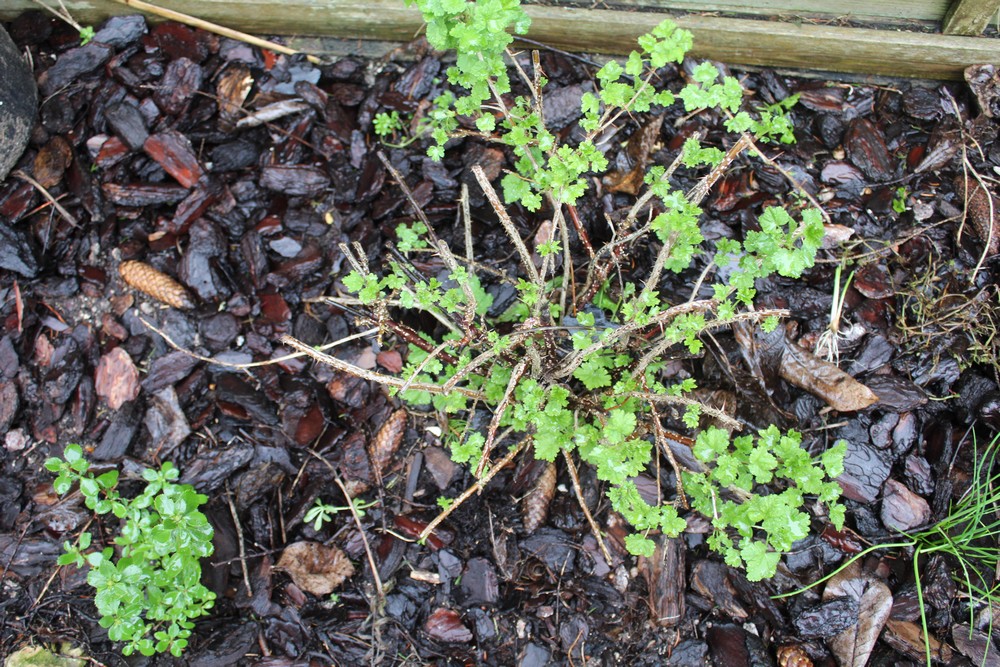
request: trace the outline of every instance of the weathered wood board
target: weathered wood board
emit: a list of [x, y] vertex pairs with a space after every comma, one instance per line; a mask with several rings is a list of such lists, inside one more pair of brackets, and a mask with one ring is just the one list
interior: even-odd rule
[[[732, 18], [702, 13], [689, 13], [676, 16], [677, 23], [695, 32], [694, 55], [733, 64], [828, 71], [872, 75], [949, 79], [961, 78], [964, 67], [978, 63], [1000, 63], [1000, 39], [945, 35], [926, 32], [849, 27], [826, 21], [785, 21]], [[408, 41], [419, 33], [421, 23], [418, 11], [404, 7], [400, 0], [164, 0], [162, 6], [250, 33], [268, 35], [320, 35], [345, 38]], [[638, 37], [671, 13], [534, 5], [526, 8], [533, 20], [530, 38], [567, 50], [613, 54], [628, 53]], [[124, 4], [110, 0], [69, 0], [65, 6], [82, 23], [95, 23], [109, 15], [135, 12]], [[0, 18], [8, 19], [35, 5], [27, 0], [0, 0]], [[931, 2], [941, 5], [941, 0], [921, 0], [914, 3], [929, 12]], [[888, 11], [899, 12], [905, 3], [896, 0]], [[815, 5], [807, 0], [798, 0], [800, 5]], [[687, 4], [682, 1], [659, 4]]]

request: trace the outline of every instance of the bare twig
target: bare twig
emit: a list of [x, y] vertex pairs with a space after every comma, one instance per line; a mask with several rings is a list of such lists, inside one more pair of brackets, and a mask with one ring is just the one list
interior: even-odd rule
[[612, 330], [584, 350], [576, 352], [568, 356], [563, 366], [553, 372], [553, 378], [559, 378], [569, 376], [591, 355], [602, 349], [613, 346], [638, 330], [664, 324], [677, 317], [686, 313], [711, 310], [715, 305], [715, 300], [704, 300], [676, 305], [652, 317], [649, 321], [640, 323], [633, 321]]
[[[692, 204], [696, 206], [700, 204], [716, 181], [724, 174], [734, 160], [753, 143], [745, 133], [726, 153], [722, 160], [692, 188], [686, 193], [686, 199]], [[650, 293], [657, 289], [664, 266], [672, 251], [674, 237], [665, 241], [654, 263], [642, 292], [639, 297], [641, 303]]]
[[418, 537], [418, 541], [423, 541], [456, 509], [473, 495], [484, 488], [487, 483], [516, 457], [524, 448], [529, 440], [525, 439], [519, 442], [494, 466], [482, 477], [475, 482], [451, 503], [448, 508], [444, 510], [427, 525]]
[[702, 413], [710, 416], [719, 421], [724, 427], [736, 430], [742, 429], [742, 423], [734, 419], [720, 410], [713, 408], [693, 399], [681, 396], [675, 396], [666, 394], [643, 392], [630, 392], [622, 395], [622, 397], [631, 397], [641, 399], [653, 403], [666, 403], [678, 405], [686, 407], [690, 405], [698, 405]]
[[253, 599], [253, 590], [250, 581], [246, 559], [246, 554], [242, 527], [232, 499], [232, 496], [227, 479], [225, 486], [226, 488], [226, 497], [229, 509], [237, 535], [240, 564], [248, 599]]
[[570, 453], [567, 449], [563, 448], [561, 451], [566, 462], [578, 503], [589, 525], [601, 552], [609, 568], [613, 568], [614, 564], [613, 559], [603, 539], [600, 529], [588, 507], [584, 496], [577, 469]]
[[525, 357], [513, 369], [502, 399], [494, 410], [493, 416], [487, 430], [487, 436], [480, 459], [474, 474], [477, 478], [481, 476], [491, 453], [500, 421], [507, 407], [511, 401], [515, 390], [528, 365], [529, 358]]
[[[265, 361], [241, 363], [227, 362], [195, 353], [179, 345], [170, 336], [141, 316], [138, 319], [149, 329], [159, 335], [172, 348], [200, 361], [219, 366], [241, 370], [277, 364], [305, 356], [312, 356], [306, 352], [298, 352], [278, 357]], [[322, 351], [359, 339], [368, 337], [377, 333], [378, 329], [372, 328], [343, 338], [338, 340], [318, 347], [314, 349], [310, 348], [311, 352]]]
[[76, 227], [80, 226], [77, 219], [66, 209], [49, 193], [47, 189], [36, 180], [22, 170], [15, 170], [14, 175], [35, 187], [51, 204], [59, 213], [71, 226]]
[[[683, 488], [682, 469], [675, 457], [666, 440], [666, 434], [660, 421], [659, 415], [654, 401], [649, 402], [652, 420], [654, 427], [655, 440], [667, 457], [675, 473], [675, 487], [678, 499], [682, 507], [687, 508], [688, 502]], [[643, 377], [643, 386], [648, 391], [648, 385]], [[703, 411], [707, 407], [699, 403]]]
[[383, 586], [370, 544], [369, 543], [353, 500], [339, 476], [335, 476], [334, 481], [342, 491], [361, 538], [372, 575], [376, 588], [376, 593], [380, 603], [379, 608], [384, 600], [385, 594]]

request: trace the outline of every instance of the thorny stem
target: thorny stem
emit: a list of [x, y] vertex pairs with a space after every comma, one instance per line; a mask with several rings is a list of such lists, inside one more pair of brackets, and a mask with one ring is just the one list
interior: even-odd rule
[[407, 384], [407, 380], [370, 371], [318, 351], [290, 336], [284, 334], [281, 338], [282, 343], [300, 351], [314, 360], [360, 378], [388, 386], [400, 387], [407, 386], [414, 391], [425, 391], [435, 394], [447, 393], [449, 391], [456, 391], [470, 398], [485, 400], [485, 394], [463, 387], [454, 387], [449, 390], [440, 385], [428, 383], [411, 383]]
[[[700, 180], [686, 195], [687, 201], [696, 206], [700, 204], [716, 181], [722, 176], [736, 158], [752, 143], [745, 133], [726, 153], [721, 162]], [[666, 241], [658, 254], [639, 299], [644, 300], [658, 286], [663, 268], [673, 248], [672, 238]]]
[[524, 448], [528, 441], [528, 437], [513, 447], [500, 461], [469, 487], [432, 521], [424, 529], [418, 537], [418, 541], [423, 541], [456, 509], [475, 493], [482, 490], [489, 481], [506, 466], [511, 463], [514, 459]]
[[621, 395], [622, 398], [638, 398], [653, 403], [666, 403], [679, 405], [683, 406], [698, 405], [703, 414], [707, 415], [717, 420], [726, 428], [737, 430], [741, 430], [743, 426], [742, 423], [719, 410], [706, 405], [696, 400], [680, 396], [675, 396], [664, 394], [645, 392], [631, 392]]
[[612, 346], [620, 342], [626, 337], [638, 330], [666, 323], [680, 315], [691, 312], [711, 310], [715, 305], [715, 301], [710, 299], [676, 305], [652, 317], [648, 322], [631, 322], [609, 331], [609, 335], [603, 336], [584, 350], [569, 356], [562, 368], [556, 370], [553, 374], [554, 379], [571, 375], [583, 362], [588, 357], [601, 349]]
[[[167, 334], [140, 315], [139, 319], [147, 328], [159, 335], [172, 348], [202, 362], [229, 368], [244, 370], [252, 368], [278, 364], [305, 356], [309, 356], [309, 353], [303, 352], [294, 353], [259, 362], [236, 363], [223, 361], [195, 353], [179, 345]], [[378, 328], [371, 328], [318, 347], [312, 351], [323, 351], [355, 340], [372, 336], [378, 332]]]
[[[459, 285], [466, 300], [463, 327], [466, 337], [471, 337], [475, 334], [473, 330], [476, 313], [477, 302], [468, 280], [459, 280]], [[458, 271], [458, 265], [455, 258], [446, 242], [440, 240], [437, 244], [437, 249], [449, 271], [454, 272]]]
[[534, 285], [538, 286], [539, 292], [544, 291], [544, 285], [532, 261], [531, 256], [506, 210], [486, 176], [483, 170], [478, 164], [472, 167], [473, 173], [486, 195], [506, 232], [510, 238], [520, 256], [521, 262]]
[[[655, 436], [655, 440], [668, 459], [675, 473], [675, 488], [678, 500], [683, 508], [688, 508], [688, 501], [683, 487], [682, 470], [666, 440], [666, 434], [660, 421], [659, 415], [656, 409], [655, 402], [651, 401], [649, 402]], [[643, 386], [648, 390], [648, 386], [643, 376]]]
[[525, 357], [514, 368], [503, 396], [495, 409], [490, 423], [488, 427], [487, 436], [480, 459], [474, 474], [477, 478], [482, 474], [491, 452], [502, 415], [511, 401], [516, 387], [527, 367], [530, 358]]
[[[456, 388], [458, 382], [459, 382], [470, 373], [481, 366], [489, 360], [499, 356], [504, 352], [493, 346], [473, 359], [466, 365], [460, 369], [447, 381], [441, 387], [443, 393], [447, 393]], [[533, 332], [529, 327], [532, 323], [537, 326], [537, 321], [530, 320], [525, 322], [524, 330], [510, 334], [511, 344], [516, 344], [531, 336]]]
[[[718, 320], [706, 323], [705, 330], [716, 327], [729, 325], [740, 322], [762, 320], [772, 316], [780, 318], [784, 318], [790, 316], [790, 311], [783, 309], [769, 309], [760, 311], [749, 311], [736, 314], [725, 320]], [[669, 339], [663, 338], [641, 358], [632, 374], [633, 379], [639, 377], [651, 363], [668, 349], [677, 343]], [[683, 305], [699, 303], [695, 301], [689, 301]]]

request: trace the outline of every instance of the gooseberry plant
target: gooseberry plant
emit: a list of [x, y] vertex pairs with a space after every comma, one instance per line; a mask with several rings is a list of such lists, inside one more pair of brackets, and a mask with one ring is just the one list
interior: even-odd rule
[[208, 613], [214, 602], [215, 594], [202, 585], [200, 559], [213, 554], [213, 529], [199, 507], [208, 500], [189, 485], [176, 483], [179, 473], [171, 463], [164, 463], [160, 470], [146, 469], [141, 475], [147, 486], [133, 499], [124, 498], [118, 493], [119, 473], [113, 470], [94, 476], [80, 446], [72, 444], [66, 447], [62, 458], [49, 458], [44, 467], [57, 475], [53, 485], [57, 494], [65, 495], [77, 486], [87, 507], [99, 516], [111, 514], [124, 523], [113, 545], [100, 550], [90, 550], [94, 538], [91, 532], [82, 532], [74, 543], [66, 541], [59, 565], [89, 566], [87, 581], [95, 590], [95, 603], [100, 614], [100, 625], [108, 630], [109, 640], [124, 642], [123, 653], [127, 656], [137, 651], [146, 656], [169, 651], [173, 656], [180, 656], [194, 627], [193, 619]]
[[[491, 477], [493, 450], [513, 442], [544, 461], [575, 455], [593, 467], [612, 505], [636, 530], [625, 541], [632, 554], [651, 556], [655, 531], [675, 537], [687, 526], [680, 512], [692, 508], [712, 521], [709, 545], [755, 580], [772, 576], [782, 553], [810, 531], [810, 506], [840, 527], [845, 519], [838, 484], [845, 448], [837, 445], [814, 457], [801, 447], [801, 436], [772, 426], [753, 436], [730, 437], [741, 423], [693, 397], [694, 379], [668, 377], [664, 356], [677, 348], [697, 356], [704, 332], [739, 322], [774, 328], [786, 311], [753, 308], [756, 280], [775, 274], [797, 279], [812, 264], [823, 237], [822, 213], [811, 208], [794, 215], [780, 207], [767, 207], [743, 240], [719, 239], [710, 251], [700, 230], [701, 202], [732, 162], [761, 141], [792, 141], [787, 102], [751, 113], [744, 110], [741, 84], [706, 62], [694, 68], [690, 81], [677, 92], [656, 88], [658, 69], [682, 61], [692, 44], [692, 35], [666, 20], [641, 39], [624, 64], [611, 60], [596, 73], [596, 91], [582, 96], [579, 141], [564, 144], [544, 125], [543, 78], [536, 63], [534, 78], [517, 65], [528, 92], [511, 99], [509, 29], [522, 34], [530, 23], [516, 0], [416, 0], [427, 22], [427, 40], [437, 49], [456, 49], [456, 63], [446, 74], [461, 94], [442, 93], [430, 114], [431, 158], [443, 158], [447, 141], [473, 122], [482, 139], [509, 145], [515, 165], [500, 181], [506, 204], [544, 212], [549, 220], [526, 242], [481, 168], [471, 168], [521, 262], [516, 276], [488, 269], [473, 257], [471, 225], [466, 217], [464, 257], [440, 239], [424, 213], [417, 208], [418, 221], [397, 227], [397, 251], [384, 270], [373, 270], [362, 247], [341, 246], [353, 270], [342, 279], [380, 330], [406, 341], [410, 352], [400, 378], [366, 372], [364, 376], [385, 383], [412, 405], [427, 405], [466, 424], [448, 439], [453, 460], [470, 466], [481, 482]], [[609, 221], [613, 240], [595, 249], [573, 206], [586, 189], [588, 174], [605, 172], [608, 162], [596, 139], [629, 114], [648, 112], [680, 102], [687, 113], [716, 112], [736, 139], [727, 150], [703, 144], [699, 135], [688, 137], [671, 165], [650, 167], [645, 177], [646, 190], [618, 221]], [[673, 500], [643, 498], [634, 480], [662, 458], [674, 465], [676, 484]], [[682, 468], [675, 459], [664, 425], [672, 415], [688, 429], [702, 429], [692, 445], [699, 469]], [[660, 287], [665, 271], [681, 273], [697, 262], [706, 267], [690, 298], [670, 300]], [[622, 264], [630, 252], [653, 243], [659, 247], [654, 263], [642, 280], [624, 280]], [[507, 284], [517, 293], [516, 303], [497, 315], [491, 285]], [[441, 325], [437, 332], [422, 332], [408, 325], [407, 311], [426, 312]], [[698, 287], [717, 269], [725, 269], [725, 278], [711, 285], [711, 297], [698, 299]], [[416, 268], [431, 255], [441, 271], [430, 277]], [[676, 185], [680, 172], [696, 177], [696, 185], [685, 192]], [[314, 358], [344, 369], [341, 361], [311, 350]], [[582, 254], [587, 258], [578, 270], [573, 261]], [[476, 429], [477, 413], [489, 419]]]

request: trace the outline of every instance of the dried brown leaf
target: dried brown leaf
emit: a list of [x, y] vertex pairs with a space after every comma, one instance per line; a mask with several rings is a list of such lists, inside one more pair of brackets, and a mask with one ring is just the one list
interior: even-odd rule
[[828, 640], [828, 645], [842, 667], [862, 667], [866, 665], [877, 640], [892, 610], [893, 597], [888, 587], [880, 581], [861, 574], [860, 566], [856, 562], [850, 567], [846, 568], [831, 579], [823, 592], [823, 600], [846, 596], [859, 600], [859, 614], [858, 623]]
[[287, 572], [298, 587], [305, 591], [321, 597], [328, 595], [340, 586], [342, 582], [354, 574], [354, 567], [346, 555], [337, 547], [330, 547], [314, 542], [297, 542], [286, 546], [276, 566]]
[[821, 398], [836, 410], [843, 412], [851, 412], [864, 409], [879, 401], [878, 396], [867, 387], [831, 363], [825, 361], [796, 345], [791, 343], [785, 346], [781, 359], [780, 368], [780, 376], [791, 384], [807, 391]]

